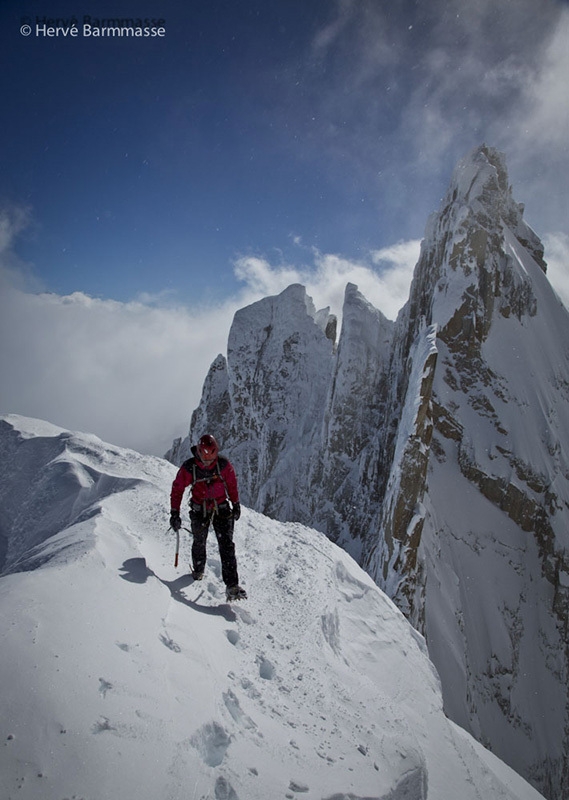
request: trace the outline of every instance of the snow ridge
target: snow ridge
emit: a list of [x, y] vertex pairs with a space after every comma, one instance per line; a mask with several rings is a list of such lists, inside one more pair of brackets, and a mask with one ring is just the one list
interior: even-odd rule
[[[260, 800], [303, 797], [324, 800], [476, 799], [535, 800], [541, 795], [444, 716], [439, 681], [422, 639], [391, 602], [349, 556], [321, 534], [296, 523], [278, 523], [245, 508], [236, 532], [238, 559], [251, 600], [230, 606], [225, 604], [218, 555], [212, 547], [205, 580], [197, 584], [172, 566], [173, 541], [167, 527], [168, 490], [176, 469], [164, 461], [106, 445], [94, 437], [75, 434], [12, 415], [0, 420], [0, 464], [5, 498], [34, 496], [20, 519], [31, 529], [30, 550], [8, 558], [0, 583], [2, 613], [0, 679], [4, 690], [0, 699], [0, 794], [7, 800], [61, 800], [64, 796], [97, 800], [180, 800], [189, 796], [206, 800]], [[62, 498], [60, 530], [42, 528], [42, 516], [50, 511], [53, 498]], [[10, 555], [20, 534], [18, 525], [4, 530]], [[88, 487], [66, 475], [84, 473], [99, 478]], [[44, 476], [40, 494], [32, 489], [39, 473]], [[182, 560], [187, 561], [190, 542], [183, 541]], [[76, 513], [68, 511], [80, 497]]]

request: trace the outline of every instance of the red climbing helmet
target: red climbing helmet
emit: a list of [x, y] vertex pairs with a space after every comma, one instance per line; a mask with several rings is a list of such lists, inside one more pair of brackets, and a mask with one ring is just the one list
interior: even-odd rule
[[197, 448], [197, 454], [201, 462], [206, 465], [214, 464], [218, 456], [219, 448], [216, 440], [212, 435], [206, 434], [200, 438]]

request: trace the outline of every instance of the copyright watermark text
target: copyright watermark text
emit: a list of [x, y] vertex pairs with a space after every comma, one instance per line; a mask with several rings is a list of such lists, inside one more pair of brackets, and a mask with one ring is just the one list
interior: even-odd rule
[[166, 20], [159, 18], [113, 18], [105, 19], [84, 15], [79, 19], [75, 17], [67, 18], [49, 18], [45, 17], [25, 18], [21, 20], [20, 34], [25, 37], [50, 38], [164, 38], [166, 34]]

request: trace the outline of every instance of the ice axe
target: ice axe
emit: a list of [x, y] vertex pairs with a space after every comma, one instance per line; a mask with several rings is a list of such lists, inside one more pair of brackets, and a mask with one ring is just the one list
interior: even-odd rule
[[177, 567], [178, 565], [179, 556], [180, 540], [180, 536], [179, 527], [176, 531], [176, 549], [174, 562], [174, 566]]

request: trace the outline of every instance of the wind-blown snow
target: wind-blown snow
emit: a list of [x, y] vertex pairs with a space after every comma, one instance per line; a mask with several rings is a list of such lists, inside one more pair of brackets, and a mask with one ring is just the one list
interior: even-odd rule
[[0, 420], [2, 530], [4, 571], [0, 579], [2, 619], [0, 673], [0, 795], [3, 800], [193, 800], [268, 800], [299, 797], [332, 800], [461, 800], [494, 798], [534, 800], [539, 794], [444, 716], [439, 682], [423, 642], [391, 602], [349, 556], [321, 534], [300, 525], [279, 523], [246, 509], [235, 530], [240, 573], [251, 599], [229, 607], [223, 599], [219, 560], [212, 542], [206, 580], [195, 584], [186, 574], [190, 541], [183, 539], [181, 569], [173, 568], [174, 540], [167, 528], [168, 493], [176, 468], [161, 460], [103, 444], [99, 439], [11, 415]]

